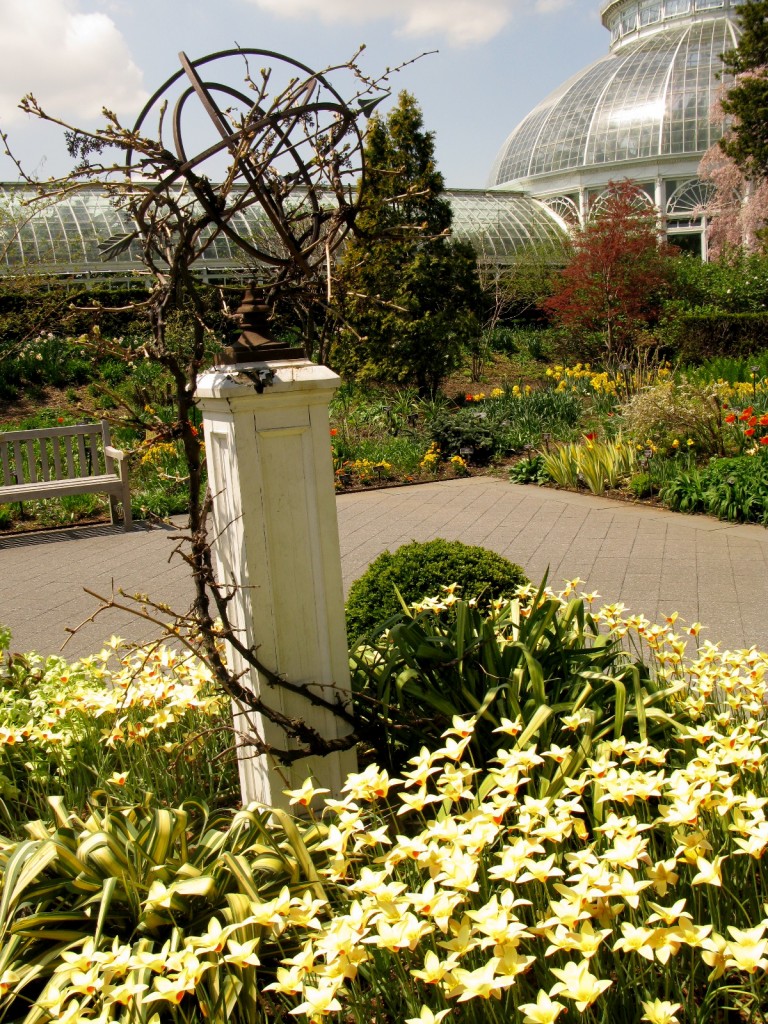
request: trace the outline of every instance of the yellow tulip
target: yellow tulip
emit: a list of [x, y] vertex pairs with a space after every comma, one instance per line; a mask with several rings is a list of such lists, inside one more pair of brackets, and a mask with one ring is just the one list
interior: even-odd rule
[[562, 1012], [566, 1010], [565, 1005], [557, 1001], [553, 1001], [545, 991], [539, 990], [536, 1003], [528, 1003], [522, 1004], [517, 1008], [526, 1015], [523, 1018], [523, 1024], [552, 1024]]
[[574, 1001], [578, 1009], [582, 1012], [589, 1006], [608, 988], [614, 983], [609, 979], [599, 979], [590, 973], [588, 960], [584, 960], [579, 963], [569, 962], [564, 969], [551, 968], [552, 973], [560, 979], [550, 990], [550, 995], [562, 995]]

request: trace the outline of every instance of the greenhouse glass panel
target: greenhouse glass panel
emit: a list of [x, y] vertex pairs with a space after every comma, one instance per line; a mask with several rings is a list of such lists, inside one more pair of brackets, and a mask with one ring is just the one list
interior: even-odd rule
[[626, 9], [622, 14], [621, 19], [621, 31], [624, 36], [636, 30], [637, 26], [638, 10], [637, 5], [633, 4]]
[[640, 25], [643, 26], [654, 24], [661, 21], [662, 13], [662, 7], [661, 0], [646, 0], [641, 4], [639, 14]]

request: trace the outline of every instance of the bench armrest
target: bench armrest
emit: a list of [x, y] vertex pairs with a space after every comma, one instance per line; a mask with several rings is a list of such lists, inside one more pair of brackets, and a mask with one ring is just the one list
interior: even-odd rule
[[127, 452], [115, 448], [109, 445], [105, 445], [104, 450], [106, 456], [113, 459], [120, 461], [124, 460], [127, 456]]

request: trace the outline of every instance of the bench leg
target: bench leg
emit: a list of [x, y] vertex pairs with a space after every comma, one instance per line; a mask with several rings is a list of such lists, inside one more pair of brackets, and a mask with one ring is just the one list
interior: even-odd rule
[[113, 526], [115, 522], [117, 504], [117, 499], [115, 495], [109, 494], [110, 521]]
[[121, 500], [123, 512], [123, 523], [125, 532], [132, 530], [132, 521], [131, 502], [127, 462], [121, 463]]

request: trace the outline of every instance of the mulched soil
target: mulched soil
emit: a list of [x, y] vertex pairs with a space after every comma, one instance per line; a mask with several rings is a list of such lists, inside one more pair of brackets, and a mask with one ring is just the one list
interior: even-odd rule
[[[47, 409], [62, 412], [82, 409], [83, 414], [93, 415], [94, 403], [86, 387], [61, 389], [49, 386], [28, 392], [13, 399], [0, 399], [0, 428], [29, 418]], [[68, 395], [74, 390], [77, 394], [77, 398], [74, 402]]]

